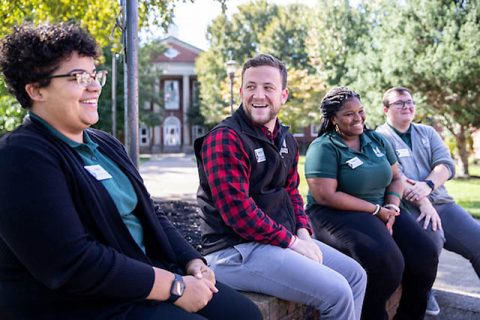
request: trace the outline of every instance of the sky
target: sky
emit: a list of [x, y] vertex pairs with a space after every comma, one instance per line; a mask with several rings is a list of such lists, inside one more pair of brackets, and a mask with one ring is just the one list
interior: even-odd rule
[[[213, 0], [195, 0], [195, 3], [178, 3], [175, 9], [175, 16], [174, 21], [178, 28], [177, 30], [178, 34], [176, 35], [179, 39], [204, 50], [208, 49], [208, 43], [205, 37], [208, 24], [221, 13], [221, 4]], [[227, 3], [228, 9], [227, 14], [231, 15], [237, 12], [238, 5], [249, 2], [251, 0], [228, 0]], [[318, 1], [314, 0], [268, 0], [271, 2], [282, 5], [286, 5], [292, 3], [302, 3], [313, 6]]]

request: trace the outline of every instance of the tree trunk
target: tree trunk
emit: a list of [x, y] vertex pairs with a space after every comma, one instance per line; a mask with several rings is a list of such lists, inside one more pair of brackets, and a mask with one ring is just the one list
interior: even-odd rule
[[456, 176], [459, 177], [468, 177], [469, 175], [468, 153], [467, 148], [467, 144], [465, 132], [465, 128], [462, 124], [460, 127], [460, 132], [457, 134], [455, 136], [457, 144], [457, 149], [459, 158], [458, 161], [458, 171]]

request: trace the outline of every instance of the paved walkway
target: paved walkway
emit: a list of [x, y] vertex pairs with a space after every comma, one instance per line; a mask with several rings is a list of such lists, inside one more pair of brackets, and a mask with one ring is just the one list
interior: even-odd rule
[[[142, 164], [140, 168], [140, 172], [152, 197], [159, 199], [172, 200], [179, 200], [192, 202], [196, 201], [195, 195], [198, 187], [198, 177], [195, 159], [193, 154], [162, 154], [152, 156], [152, 159]], [[480, 280], [476, 275], [469, 262], [461, 256], [444, 250], [441, 255], [439, 268], [436, 281], [434, 285], [435, 289], [461, 294], [480, 299]]]
[[152, 155], [151, 159], [140, 166], [140, 172], [144, 180], [146, 186], [152, 197], [167, 200], [179, 200], [191, 202], [196, 202], [196, 194], [199, 182], [195, 158], [194, 154], [160, 154], [156, 155]]

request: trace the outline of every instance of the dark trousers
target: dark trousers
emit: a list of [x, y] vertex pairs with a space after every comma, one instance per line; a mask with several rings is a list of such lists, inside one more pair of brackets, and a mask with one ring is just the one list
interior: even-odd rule
[[140, 303], [129, 312], [127, 319], [136, 320], [161, 320], [165, 319], [186, 320], [222, 320], [226, 319], [233, 320], [243, 320], [247, 319], [258, 320], [262, 319], [261, 313], [257, 307], [252, 301], [236, 291], [227, 286], [217, 282], [216, 286], [220, 291], [213, 296], [211, 301], [202, 309], [196, 313], [190, 313], [170, 303], [162, 302], [147, 301]]
[[351, 212], [341, 211], [321, 206], [315, 206], [307, 210], [317, 239], [326, 243], [353, 258], [361, 264], [367, 273], [367, 286], [362, 313], [362, 320], [382, 320], [387, 318], [385, 303], [398, 286], [402, 283], [402, 295], [395, 319], [422, 320], [425, 313], [428, 293], [435, 279], [438, 262], [438, 255], [434, 243], [426, 235], [419, 225], [408, 212], [403, 212], [396, 219], [393, 229], [393, 238], [388, 232], [383, 222], [377, 217], [361, 212]]

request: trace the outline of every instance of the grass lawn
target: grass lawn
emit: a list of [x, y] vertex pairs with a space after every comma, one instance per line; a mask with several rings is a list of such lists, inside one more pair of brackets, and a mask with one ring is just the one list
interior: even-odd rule
[[[451, 196], [453, 196], [457, 203], [463, 207], [475, 217], [480, 220], [480, 178], [470, 178], [468, 179], [457, 179], [451, 180], [446, 183], [446, 186]], [[305, 201], [308, 189], [304, 173], [304, 168], [305, 156], [300, 156], [298, 169], [300, 177], [300, 183], [299, 190]], [[471, 163], [469, 167], [471, 175], [480, 176], [480, 165], [474, 165]]]
[[151, 159], [151, 155], [149, 154], [140, 154], [139, 157], [139, 165], [140, 165], [150, 160]]

